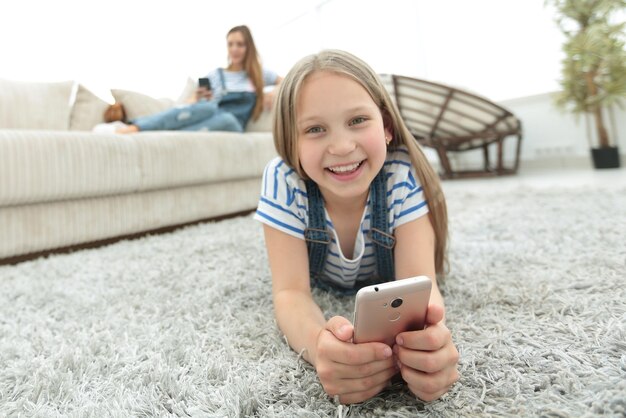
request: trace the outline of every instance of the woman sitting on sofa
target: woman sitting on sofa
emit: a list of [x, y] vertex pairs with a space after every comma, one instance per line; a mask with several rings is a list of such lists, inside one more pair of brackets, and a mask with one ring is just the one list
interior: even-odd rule
[[263, 89], [265, 85], [278, 85], [282, 79], [274, 72], [262, 68], [252, 35], [248, 27], [243, 25], [234, 27], [227, 32], [227, 42], [229, 65], [224, 69], [218, 68], [207, 74], [208, 83], [197, 88], [191, 104], [173, 108], [159, 113], [134, 119], [116, 129], [116, 133], [131, 133], [150, 130], [224, 131], [242, 132], [251, 117], [256, 120], [262, 111], [264, 106], [269, 107], [273, 94], [269, 93], [264, 94]]

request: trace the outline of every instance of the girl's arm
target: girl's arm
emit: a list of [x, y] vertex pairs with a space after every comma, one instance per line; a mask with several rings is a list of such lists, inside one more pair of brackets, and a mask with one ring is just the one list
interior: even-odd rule
[[434, 262], [434, 250], [435, 238], [433, 229], [428, 216], [423, 216], [397, 228], [395, 232], [396, 242], [395, 252], [396, 278], [404, 278], [419, 275], [428, 275], [433, 282], [427, 317], [427, 326], [425, 330], [400, 333], [397, 337], [394, 352], [398, 357], [402, 375], [410, 390], [422, 400], [429, 401], [440, 398], [459, 378], [457, 367], [459, 355], [451, 337], [451, 333], [445, 325], [445, 310], [442, 296], [437, 285]]
[[435, 243], [435, 235], [428, 215], [424, 215], [417, 219], [402, 225], [396, 229], [395, 233], [396, 243], [394, 251], [396, 278], [405, 278], [422, 275], [428, 276], [432, 280], [433, 284], [431, 294], [430, 302], [443, 305], [443, 299], [438, 288], [435, 269], [435, 257], [434, 253]]
[[275, 314], [279, 327], [286, 337], [290, 346], [298, 353], [303, 352], [303, 358], [315, 366], [316, 353], [315, 346], [319, 333], [324, 329], [326, 321], [322, 312], [312, 298], [308, 274], [308, 255], [305, 241], [293, 237], [264, 224], [265, 239], [272, 276], [272, 290]]
[[343, 403], [361, 402], [372, 397], [385, 388], [391, 378], [397, 371], [391, 348], [382, 343], [353, 344], [351, 340], [353, 332], [352, 324], [344, 317], [334, 317], [327, 321], [312, 297], [310, 288], [307, 247], [305, 241], [288, 235], [264, 224], [265, 239], [272, 273], [272, 286], [275, 314], [279, 327], [286, 337], [290, 346], [314, 366], [324, 389], [330, 396], [338, 396], [339, 401]]

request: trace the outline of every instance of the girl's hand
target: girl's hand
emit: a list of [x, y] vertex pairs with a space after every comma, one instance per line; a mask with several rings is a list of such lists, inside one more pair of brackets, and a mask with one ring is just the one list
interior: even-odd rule
[[438, 304], [430, 304], [426, 318], [427, 328], [419, 331], [411, 331], [398, 334], [394, 348], [394, 352], [399, 359], [398, 363], [402, 375], [412, 393], [422, 400], [431, 401], [440, 398], [458, 380], [459, 376], [457, 369], [459, 354], [452, 341], [451, 334], [449, 330], [442, 321], [444, 316], [444, 307]]
[[353, 336], [353, 325], [345, 318], [337, 316], [327, 321], [325, 328], [318, 335], [316, 347], [316, 357], [315, 366], [322, 385], [328, 395], [337, 397], [342, 404], [357, 403], [368, 399], [379, 393], [388, 385], [390, 380], [398, 371], [391, 348], [384, 343], [373, 343], [353, 344], [351, 340]]

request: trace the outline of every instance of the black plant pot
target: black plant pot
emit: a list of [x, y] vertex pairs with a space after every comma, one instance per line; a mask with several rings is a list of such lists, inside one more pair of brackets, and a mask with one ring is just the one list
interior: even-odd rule
[[620, 168], [620, 158], [619, 154], [618, 147], [604, 147], [602, 148], [591, 148], [593, 162], [596, 169], [613, 168]]

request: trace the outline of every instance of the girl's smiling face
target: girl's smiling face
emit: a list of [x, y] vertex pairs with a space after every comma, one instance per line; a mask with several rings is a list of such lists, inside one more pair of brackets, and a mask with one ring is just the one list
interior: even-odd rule
[[352, 202], [358, 199], [366, 200], [370, 184], [383, 166], [386, 155], [386, 138], [391, 138], [391, 132], [385, 128], [381, 111], [365, 89], [357, 82], [343, 75], [327, 71], [320, 71], [310, 75], [302, 85], [296, 107], [296, 125], [299, 161], [304, 171], [319, 187], [326, 201], [337, 202], [347, 199]]

